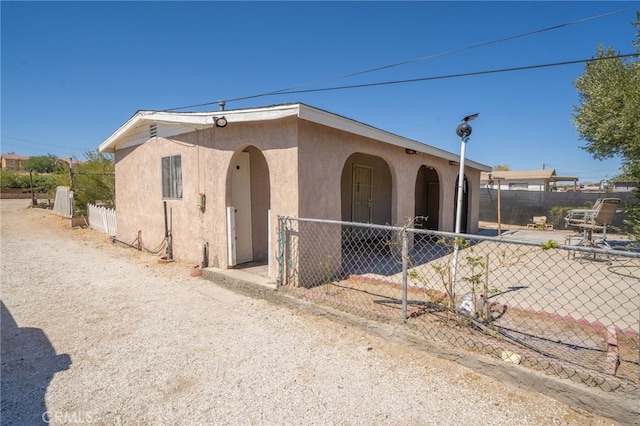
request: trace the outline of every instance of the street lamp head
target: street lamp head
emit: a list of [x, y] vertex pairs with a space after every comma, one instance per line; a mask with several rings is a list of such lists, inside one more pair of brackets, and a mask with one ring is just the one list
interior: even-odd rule
[[472, 129], [468, 122], [473, 120], [477, 118], [479, 116], [479, 112], [471, 115], [467, 116], [462, 119], [462, 123], [457, 126], [456, 131], [456, 132], [458, 136], [463, 138], [467, 138], [471, 135], [472, 131]]
[[471, 135], [472, 130], [471, 126], [466, 122], [468, 121], [464, 121], [464, 122], [458, 125], [456, 129], [456, 132], [459, 137], [461, 137], [465, 138]]
[[475, 113], [475, 114], [470, 115], [463, 118], [462, 121], [466, 122], [471, 121], [472, 121], [478, 117], [479, 115], [479, 113]]

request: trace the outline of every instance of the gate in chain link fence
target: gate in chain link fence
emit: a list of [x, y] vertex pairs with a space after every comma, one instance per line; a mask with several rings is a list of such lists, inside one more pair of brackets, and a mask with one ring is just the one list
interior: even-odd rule
[[281, 290], [367, 318], [384, 321], [403, 321], [408, 328], [430, 339], [548, 372], [606, 390], [639, 388], [640, 253], [573, 246], [552, 241], [541, 243], [514, 240], [507, 237], [487, 237], [396, 227], [335, 221], [280, 217], [279, 222], [278, 286]]

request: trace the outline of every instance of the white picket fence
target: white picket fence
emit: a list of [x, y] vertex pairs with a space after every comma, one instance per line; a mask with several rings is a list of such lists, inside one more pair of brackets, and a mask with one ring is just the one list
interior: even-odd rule
[[62, 186], [58, 186], [56, 190], [56, 194], [54, 204], [53, 213], [64, 218], [72, 218], [74, 209], [73, 191], [69, 191], [69, 187]]
[[[92, 204], [87, 204], [87, 222], [90, 228], [103, 232], [110, 236], [116, 236], [117, 225], [116, 214], [115, 209], [110, 209]], [[56, 195], [53, 210], [54, 214], [64, 218], [72, 218], [74, 210], [74, 196], [73, 191], [70, 191], [68, 187], [60, 186], [56, 190]]]
[[103, 232], [110, 236], [115, 236], [116, 234], [117, 226], [116, 213], [114, 209], [109, 209], [105, 207], [97, 206], [88, 203], [87, 210], [87, 221], [90, 228]]

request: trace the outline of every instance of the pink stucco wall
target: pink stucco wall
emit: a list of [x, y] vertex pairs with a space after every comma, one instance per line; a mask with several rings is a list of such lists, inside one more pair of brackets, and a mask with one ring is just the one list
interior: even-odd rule
[[[272, 215], [271, 232], [276, 235], [276, 218], [280, 215], [342, 220], [344, 204], [343, 172], [348, 159], [361, 155], [387, 165], [390, 203], [378, 217], [391, 224], [403, 224], [414, 215], [415, 187], [418, 170], [423, 165], [433, 167], [438, 174], [440, 183], [440, 216], [438, 221], [440, 230], [452, 231], [454, 226], [454, 203], [455, 185], [458, 169], [446, 160], [422, 154], [408, 156], [402, 148], [291, 117], [277, 120], [242, 123], [230, 123], [227, 127], [193, 131], [170, 139], [154, 138], [141, 145], [116, 150], [116, 206], [118, 221], [118, 239], [131, 243], [141, 230], [143, 243], [149, 248], [155, 248], [164, 239], [164, 217], [161, 180], [161, 158], [178, 154], [182, 156], [183, 199], [179, 200], [166, 200], [172, 229], [174, 258], [198, 264], [202, 263], [204, 243], [209, 244], [209, 266], [228, 268], [226, 209], [230, 199], [229, 165], [237, 153], [247, 149], [252, 158], [252, 179], [268, 180], [269, 190], [251, 194], [256, 203], [270, 207]], [[469, 232], [476, 232], [479, 212], [478, 188], [480, 175], [478, 170], [467, 168], [469, 184]], [[259, 247], [266, 248], [266, 224], [254, 223]], [[203, 211], [197, 205], [199, 193], [206, 194], [206, 207]], [[277, 238], [273, 238], [271, 250], [276, 253]], [[336, 235], [326, 237], [334, 241]], [[260, 257], [265, 253], [253, 252]]]
[[[315, 217], [337, 219], [345, 219], [340, 215], [345, 206], [335, 194], [351, 190], [341, 183], [340, 177], [346, 162], [354, 154], [366, 154], [377, 157], [385, 161], [391, 173], [391, 216], [387, 222], [392, 225], [404, 225], [414, 214], [416, 176], [422, 165], [433, 167], [439, 176], [440, 188], [440, 215], [438, 222], [441, 231], [453, 231], [455, 222], [454, 213], [456, 182], [458, 174], [458, 166], [450, 165], [448, 160], [424, 154], [407, 154], [404, 148], [399, 147], [333, 129], [327, 129], [317, 124], [302, 121], [300, 125], [299, 150], [300, 186], [302, 190], [300, 196], [300, 216], [305, 217]], [[465, 173], [469, 183], [469, 197], [468, 232], [478, 231], [479, 203], [478, 193], [473, 189], [479, 187], [480, 170], [465, 167]], [[376, 205], [374, 193], [374, 210], [389, 208], [385, 205]], [[385, 217], [382, 213], [377, 217]]]

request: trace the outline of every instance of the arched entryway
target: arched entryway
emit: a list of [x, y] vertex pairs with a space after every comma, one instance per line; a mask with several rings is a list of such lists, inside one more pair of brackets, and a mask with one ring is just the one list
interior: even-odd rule
[[365, 223], [384, 224], [390, 224], [392, 220], [392, 180], [390, 167], [386, 161], [379, 157], [361, 153], [353, 153], [345, 162], [341, 177], [341, 202], [342, 220]]
[[415, 197], [414, 226], [419, 229], [439, 230], [439, 225], [440, 193], [439, 178], [436, 170], [432, 167], [422, 165], [417, 174], [415, 186]]
[[[462, 203], [461, 212], [460, 233], [467, 233], [468, 221], [468, 199], [469, 195], [468, 180], [465, 174], [463, 182], [463, 188]], [[460, 177], [456, 178], [455, 187], [454, 212], [454, 229], [455, 231], [456, 216], [457, 212], [459, 180]]]
[[268, 214], [270, 207], [270, 186], [268, 165], [264, 156], [261, 151], [253, 146], [249, 146], [243, 150], [235, 153], [231, 161], [227, 177], [229, 192], [227, 214], [228, 228], [229, 266], [250, 262], [265, 262], [268, 258]]

